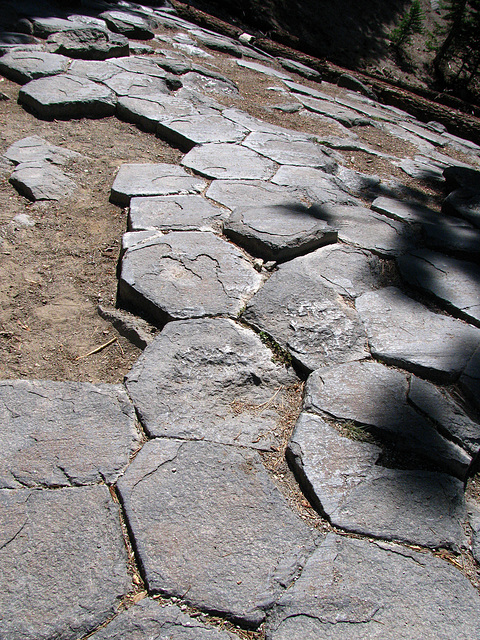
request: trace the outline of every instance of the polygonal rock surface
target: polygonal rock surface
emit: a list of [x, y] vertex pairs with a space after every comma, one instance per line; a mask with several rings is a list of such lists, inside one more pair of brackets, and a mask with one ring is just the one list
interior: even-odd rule
[[281, 57], [277, 57], [277, 61], [281, 64], [282, 67], [289, 71], [291, 71], [309, 79], [317, 80], [317, 82], [321, 80], [321, 74], [317, 71], [308, 66], [294, 60], [289, 59]]
[[463, 498], [463, 484], [452, 476], [428, 471], [387, 469], [376, 462], [382, 453], [378, 446], [365, 442], [357, 442], [341, 435], [319, 417], [312, 414], [302, 413], [295, 428], [288, 450], [289, 457], [297, 476], [320, 509], [324, 511], [334, 525], [346, 530], [386, 539], [393, 539], [429, 547], [448, 547], [457, 549], [466, 541], [462, 526], [466, 516]]
[[328, 287], [317, 272], [308, 270], [308, 255], [280, 266], [254, 297], [250, 300], [242, 317], [258, 330], [267, 332], [283, 347], [287, 349], [295, 360], [306, 370], [311, 371], [329, 362], [344, 362], [367, 357], [366, 336], [360, 320], [354, 310], [350, 308], [332, 288]]
[[119, 73], [119, 68], [110, 61], [106, 62], [97, 60], [85, 60], [77, 59], [72, 61], [69, 70], [69, 74], [81, 76], [95, 82], [102, 82], [106, 79]]
[[281, 261], [306, 253], [326, 244], [336, 242], [337, 234], [327, 223], [316, 218], [314, 208], [308, 208], [302, 204], [295, 205], [278, 205], [235, 209], [224, 225], [224, 233], [236, 243], [242, 246], [252, 254], [268, 260], [271, 259]]
[[122, 71], [117, 74], [104, 80], [103, 84], [113, 91], [117, 96], [127, 96], [131, 98], [138, 97], [149, 98], [153, 99], [160, 94], [169, 94], [169, 89], [165, 79], [161, 77], [127, 71]]
[[470, 640], [480, 634], [480, 602], [478, 594], [461, 572], [444, 560], [390, 543], [366, 541], [330, 534], [307, 562], [299, 579], [283, 595], [274, 608], [267, 622], [266, 640], [292, 640], [292, 638], [336, 640], [418, 640], [433, 634], [439, 640]]
[[11, 488], [45, 486], [51, 487], [97, 483], [103, 481], [113, 484], [127, 464], [129, 457], [138, 440], [133, 407], [121, 385], [42, 381], [18, 380], [0, 382], [0, 430], [4, 444], [0, 454], [0, 488]]
[[398, 165], [402, 170], [410, 176], [417, 179], [432, 182], [443, 182], [443, 166], [436, 162], [431, 158], [424, 156], [415, 156], [415, 159], [406, 158], [399, 162]]
[[118, 507], [112, 500], [107, 487], [101, 486], [47, 490], [0, 490], [0, 567], [0, 608], [2, 612], [2, 635], [10, 640], [75, 640], [91, 632], [115, 614], [122, 598], [130, 588], [127, 573], [127, 559], [120, 524]]
[[289, 75], [277, 70], [272, 67], [264, 65], [254, 62], [247, 60], [236, 60], [237, 64], [242, 67], [252, 70], [274, 77], [278, 78], [285, 81], [290, 81], [293, 79]]
[[207, 184], [203, 179], [191, 176], [183, 168], [172, 164], [160, 163], [158, 164], [125, 164], [120, 167], [111, 189], [110, 201], [119, 206], [128, 206], [131, 198], [137, 196], [177, 195], [193, 194], [202, 191]]
[[442, 215], [435, 211], [417, 203], [381, 196], [373, 201], [371, 206], [372, 210], [376, 211], [390, 218], [408, 223], [413, 222], [431, 222], [435, 223], [441, 221]]
[[119, 96], [117, 107], [117, 116], [122, 119], [137, 124], [147, 131], [156, 132], [158, 123], [168, 118], [185, 116], [199, 114], [190, 102], [165, 94], [157, 94], [159, 95], [136, 98], [125, 96]]
[[12, 144], [3, 155], [16, 164], [28, 162], [42, 161], [50, 163], [54, 165], [63, 165], [68, 163], [69, 161], [81, 158], [82, 156], [76, 152], [52, 144], [38, 136], [30, 136], [17, 141]]
[[97, 118], [114, 115], [116, 99], [112, 91], [106, 87], [79, 76], [65, 74], [31, 81], [22, 87], [19, 93], [19, 102], [30, 108], [40, 117], [48, 119], [64, 119], [88, 117]]
[[198, 115], [185, 116], [165, 119], [159, 122], [157, 128], [157, 135], [162, 138], [183, 149], [189, 150], [196, 145], [207, 143], [218, 143], [239, 142], [248, 134], [247, 130], [220, 115], [211, 115], [207, 117], [198, 114]]
[[180, 195], [176, 196], [165, 196], [135, 197], [130, 200], [129, 227], [132, 231], [150, 229], [173, 230], [212, 230], [220, 228], [221, 220], [228, 214], [228, 210], [214, 205], [207, 199], [197, 195]]
[[366, 125], [370, 124], [370, 119], [353, 110], [327, 100], [320, 100], [316, 98], [300, 95], [297, 99], [301, 101], [305, 108], [316, 113], [319, 113], [335, 120], [344, 126], [349, 127]]
[[272, 133], [257, 131], [252, 133], [243, 141], [243, 145], [280, 164], [289, 165], [298, 165], [318, 168], [327, 171], [333, 171], [336, 167], [336, 163], [330, 156], [326, 149], [314, 141], [311, 137], [301, 133], [296, 134], [276, 133]]
[[131, 247], [123, 257], [119, 285], [119, 296], [127, 303], [138, 307], [153, 318], [161, 322], [171, 319], [183, 319], [219, 315], [237, 316], [246, 300], [260, 287], [261, 277], [255, 270], [243, 253], [231, 244], [209, 232], [173, 232], [167, 235], [148, 238]]
[[266, 180], [273, 176], [277, 167], [272, 161], [245, 147], [226, 143], [210, 143], [192, 149], [182, 160], [183, 165], [208, 178], [238, 179], [251, 180]]
[[179, 607], [172, 605], [163, 606], [156, 600], [145, 598], [129, 609], [120, 613], [106, 626], [90, 636], [92, 640], [124, 640], [128, 638], [142, 640], [168, 638], [168, 640], [233, 640], [237, 637], [225, 631], [206, 626], [196, 619], [190, 617], [181, 611]]
[[329, 415], [341, 420], [354, 422], [372, 429], [381, 436], [394, 441], [396, 448], [408, 452], [410, 458], [420, 457], [430, 459], [437, 465], [462, 478], [471, 458], [460, 447], [441, 436], [427, 420], [407, 403], [408, 381], [406, 374], [374, 362], [348, 362], [341, 365], [324, 367], [315, 371], [307, 381], [304, 403], [305, 410]]
[[280, 167], [271, 181], [273, 184], [304, 188], [316, 204], [330, 203], [337, 204], [355, 204], [356, 202], [341, 186], [336, 178], [322, 170], [311, 167], [299, 166], [285, 165]]
[[189, 34], [193, 36], [202, 44], [213, 50], [216, 50], [231, 54], [239, 58], [242, 58], [242, 50], [240, 45], [232, 39], [197, 29], [192, 29]]
[[296, 205], [302, 202], [305, 198], [304, 194], [294, 188], [281, 187], [264, 181], [256, 180], [243, 181], [237, 180], [214, 180], [206, 192], [205, 195], [209, 198], [231, 209], [238, 207], [287, 205]]
[[134, 39], [145, 40], [154, 38], [154, 22], [146, 18], [136, 14], [122, 11], [115, 11], [114, 10], [104, 12], [98, 15], [106, 22], [109, 29], [113, 31]]
[[236, 96], [240, 95], [238, 89], [234, 82], [225, 77], [215, 73], [205, 73], [203, 69], [196, 67], [195, 71], [189, 72], [182, 76], [182, 84], [186, 89], [208, 95], [215, 94]]
[[75, 58], [91, 60], [104, 60], [108, 58], [123, 56], [128, 55], [129, 51], [129, 46], [128, 39], [123, 36], [111, 32], [94, 26], [86, 26], [80, 29], [74, 29], [53, 34], [49, 36], [48, 42], [53, 44], [57, 53]]
[[119, 489], [143, 568], [149, 590], [183, 598], [186, 602], [203, 610], [212, 611], [252, 626], [260, 625], [268, 609], [293, 578], [313, 548], [313, 537], [308, 528], [297, 518], [268, 477], [256, 452], [216, 444], [157, 439], [146, 444], [119, 483]]
[[171, 437], [190, 440], [204, 440], [239, 446], [249, 446], [267, 450], [278, 443], [283, 404], [288, 403], [286, 393], [298, 381], [292, 370], [272, 362], [272, 354], [254, 332], [224, 318], [169, 323], [145, 351], [127, 375], [126, 385], [146, 430], [152, 437]]
[[324, 204], [321, 209], [323, 218], [333, 227], [338, 229], [338, 239], [359, 248], [366, 249], [383, 257], [388, 257], [399, 255], [415, 248], [416, 235], [409, 226], [398, 221], [387, 219], [383, 216], [361, 206], [351, 206]]
[[32, 200], [58, 200], [72, 194], [75, 190], [77, 186], [75, 182], [66, 176], [60, 169], [45, 162], [39, 161], [23, 162], [17, 166], [10, 177], [10, 181], [19, 192]]
[[12, 80], [21, 84], [27, 83], [32, 80], [44, 77], [51, 76], [66, 72], [70, 62], [68, 58], [64, 56], [46, 52], [17, 50], [0, 57], [0, 73]]
[[477, 227], [480, 227], [480, 190], [465, 187], [456, 190], [449, 194], [442, 205], [442, 210], [450, 214], [461, 216]]
[[426, 250], [421, 250], [402, 256], [397, 259], [402, 276], [409, 284], [430, 294], [454, 315], [462, 318], [475, 325], [480, 327], [480, 298], [479, 294], [480, 276], [480, 267], [475, 264], [458, 260], [441, 254]]
[[31, 22], [33, 33], [37, 37], [46, 39], [50, 35], [54, 33], [71, 29], [78, 28], [82, 26], [81, 22], [76, 22], [67, 19], [55, 17], [37, 17], [33, 16], [28, 20]]
[[433, 313], [421, 304], [406, 296], [396, 287], [387, 287], [378, 291], [364, 294], [356, 300], [356, 307], [366, 327], [372, 355], [388, 364], [392, 364], [439, 382], [451, 382], [459, 376], [480, 343], [480, 330], [453, 318]]

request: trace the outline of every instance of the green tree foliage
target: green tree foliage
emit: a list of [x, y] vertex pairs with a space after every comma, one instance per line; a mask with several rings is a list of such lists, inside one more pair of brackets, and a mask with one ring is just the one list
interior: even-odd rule
[[413, 0], [409, 10], [404, 15], [399, 25], [390, 33], [389, 38], [396, 49], [400, 49], [410, 42], [412, 36], [416, 33], [422, 33], [424, 16], [420, 4], [419, 0]]

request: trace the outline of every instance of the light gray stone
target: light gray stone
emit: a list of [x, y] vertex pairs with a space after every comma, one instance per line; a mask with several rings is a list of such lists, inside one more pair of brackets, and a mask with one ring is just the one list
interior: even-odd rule
[[330, 101], [316, 98], [299, 94], [298, 99], [303, 104], [306, 109], [333, 119], [339, 122], [345, 127], [362, 126], [371, 124], [371, 120], [357, 111], [352, 110]]
[[0, 381], [0, 428], [4, 443], [0, 457], [0, 488], [12, 488], [45, 486], [50, 487], [89, 484], [101, 482], [113, 483], [127, 466], [129, 457], [139, 440], [135, 425], [135, 416], [133, 407], [121, 385], [24, 380]]
[[431, 182], [444, 182], [443, 173], [444, 166], [425, 156], [415, 156], [415, 159], [408, 158], [404, 159], [397, 163], [400, 168], [408, 175], [416, 179]]
[[120, 167], [111, 189], [110, 201], [119, 206], [128, 206], [132, 197], [138, 196], [183, 195], [199, 193], [205, 188], [206, 183], [203, 179], [191, 176], [183, 168], [172, 164], [160, 163], [158, 164], [125, 164]]
[[311, 140], [313, 136], [305, 134], [281, 127], [262, 120], [236, 108], [222, 108], [222, 115], [232, 121], [242, 126], [251, 132], [259, 132], [279, 134], [290, 134], [296, 136], [300, 139]]
[[399, 125], [408, 131], [412, 132], [422, 138], [423, 138], [435, 146], [441, 147], [445, 146], [447, 140], [440, 134], [436, 133], [427, 127], [421, 126], [417, 123], [409, 122], [400, 122]]
[[459, 317], [476, 326], [480, 326], [480, 300], [478, 287], [480, 282], [480, 266], [473, 263], [461, 261], [445, 255], [424, 249], [399, 257], [397, 261], [401, 274], [407, 283], [433, 296], [438, 303], [453, 315]]
[[139, 317], [124, 310], [110, 306], [98, 305], [97, 310], [98, 314], [113, 325], [117, 331], [131, 342], [143, 350], [149, 344], [153, 341], [156, 331], [156, 327]]
[[300, 577], [282, 596], [269, 616], [266, 632], [266, 640], [290, 640], [297, 637], [306, 640], [396, 640], [401, 637], [406, 640], [419, 640], [433, 634], [439, 640], [469, 640], [480, 634], [480, 602], [478, 594], [466, 577], [449, 563], [439, 558], [394, 544], [347, 538], [331, 533], [308, 561]]
[[152, 39], [155, 35], [153, 30], [156, 25], [155, 21], [146, 16], [142, 16], [125, 11], [118, 10], [111, 10], [99, 14], [99, 17], [105, 21], [109, 29], [115, 32], [134, 39], [145, 40]]
[[306, 190], [312, 200], [317, 204], [331, 203], [336, 204], [356, 204], [357, 201], [348, 194], [341, 186], [338, 180], [332, 175], [314, 167], [302, 166], [282, 165], [271, 180], [272, 183], [284, 186], [295, 187], [300, 187]]
[[47, 44], [57, 53], [74, 58], [90, 60], [101, 60], [128, 55], [129, 51], [129, 43], [127, 38], [104, 29], [93, 26], [86, 26], [80, 29], [73, 29], [53, 34], [48, 37]]
[[82, 158], [81, 154], [62, 147], [51, 144], [46, 140], [38, 136], [31, 136], [21, 139], [11, 145], [3, 155], [15, 164], [19, 164], [29, 162], [45, 162], [59, 166], [65, 165], [72, 161]]
[[33, 31], [33, 35], [40, 38], [47, 39], [51, 34], [81, 27], [83, 23], [68, 19], [51, 16], [38, 17], [32, 16], [28, 18], [31, 23]]
[[296, 135], [288, 133], [269, 133], [260, 131], [258, 132], [253, 132], [243, 141], [243, 145], [280, 164], [289, 165], [297, 165], [311, 167], [331, 172], [336, 168], [336, 163], [331, 156], [331, 152], [314, 141], [313, 137], [309, 138], [304, 134], [300, 133]]
[[77, 187], [76, 183], [66, 175], [63, 171], [47, 162], [39, 161], [30, 161], [19, 164], [12, 173], [9, 180], [19, 193], [34, 201], [39, 200], [59, 200], [67, 197], [73, 194]]
[[365, 249], [386, 258], [402, 254], [416, 248], [417, 233], [407, 225], [399, 221], [389, 220], [365, 207], [338, 205], [325, 203], [321, 207], [321, 215], [325, 221], [338, 230], [338, 239], [360, 249]]
[[334, 243], [337, 239], [337, 232], [325, 222], [317, 218], [315, 207], [309, 208], [302, 204], [296, 205], [277, 205], [245, 207], [236, 208], [223, 225], [224, 234], [253, 255], [269, 260], [283, 261], [306, 253], [326, 244]]
[[230, 143], [239, 142], [247, 136], [248, 132], [247, 130], [220, 115], [211, 115], [207, 116], [198, 114], [192, 115], [176, 116], [159, 121], [157, 127], [157, 135], [161, 138], [187, 151], [196, 145], [208, 143]]
[[271, 352], [253, 331], [240, 326], [226, 318], [170, 322], [145, 351], [127, 375], [125, 384], [149, 436], [209, 441], [237, 446], [247, 446], [265, 450], [276, 449], [280, 446], [282, 410], [289, 391], [298, 381], [293, 371], [273, 362]]
[[130, 230], [137, 231], [148, 229], [173, 230], [207, 231], [220, 230], [221, 226], [221, 220], [227, 217], [229, 211], [213, 204], [209, 200], [197, 195], [164, 196], [135, 197], [130, 200], [129, 223]]
[[287, 80], [283, 83], [294, 93], [305, 95], [322, 100], [327, 100], [334, 101], [334, 97], [326, 93], [302, 84]]
[[19, 102], [33, 110], [39, 117], [47, 119], [66, 119], [87, 117], [94, 118], [99, 118], [115, 114], [116, 99], [113, 92], [105, 86], [100, 85], [80, 76], [65, 74], [31, 81], [22, 87], [19, 93]]
[[397, 450], [406, 452], [414, 460], [419, 457], [430, 461], [462, 479], [471, 458], [461, 447], [441, 436], [428, 420], [407, 403], [408, 379], [406, 374], [372, 361], [366, 362], [353, 362], [324, 367], [314, 372], [308, 379], [305, 393], [304, 406], [305, 410], [366, 426], [380, 437], [394, 442]]
[[209, 443], [156, 439], [146, 444], [119, 483], [119, 489], [150, 592], [182, 597], [185, 602], [202, 610], [211, 611], [255, 628], [264, 620], [265, 612], [291, 582], [313, 549], [313, 536], [307, 526], [297, 518], [269, 478], [256, 452]]
[[113, 65], [119, 68], [119, 70], [133, 73], [137, 73], [154, 77], [164, 78], [168, 78], [168, 74], [157, 62], [155, 58], [137, 55], [121, 57], [111, 61]]
[[198, 29], [190, 30], [191, 35], [202, 44], [210, 49], [227, 53], [239, 58], [242, 58], [242, 50], [239, 44], [229, 38]]
[[295, 259], [281, 266], [270, 278], [249, 302], [242, 317], [258, 330], [268, 333], [284, 348], [290, 353], [295, 362], [309, 372], [329, 362], [343, 362], [365, 358], [368, 354], [365, 333], [357, 314], [342, 299], [333, 289], [327, 286], [319, 273], [308, 268], [308, 256]]
[[371, 88], [366, 85], [357, 78], [350, 74], [344, 73], [338, 78], [337, 82], [337, 86], [345, 88], [351, 91], [357, 92], [373, 100], [377, 100], [377, 97]]
[[155, 96], [150, 95], [145, 97], [134, 98], [126, 96], [119, 96], [117, 106], [117, 116], [121, 119], [126, 121], [135, 123], [143, 129], [147, 131], [156, 133], [158, 124], [167, 118], [188, 116], [193, 115], [198, 113], [194, 106], [188, 101], [166, 94], [159, 94]]
[[335, 173], [335, 176], [340, 186], [349, 193], [354, 196], [363, 198], [365, 200], [372, 200], [385, 190], [390, 193], [392, 190], [391, 182], [383, 183], [379, 177], [374, 175], [366, 174], [348, 168], [344, 166], [339, 165]]
[[273, 176], [277, 168], [277, 164], [246, 147], [224, 143], [212, 143], [202, 145], [191, 150], [183, 159], [181, 164], [208, 178], [236, 179], [245, 180], [266, 180]]
[[320, 417], [303, 412], [300, 416], [288, 447], [287, 454], [298, 478], [320, 509], [326, 514], [333, 525], [356, 533], [430, 547], [445, 547], [457, 550], [466, 542], [463, 526], [466, 515], [463, 497], [463, 483], [449, 475], [429, 471], [388, 469], [382, 466], [380, 461], [381, 449], [373, 444], [351, 440], [323, 421]]
[[94, 82], [101, 82], [119, 73], [118, 67], [111, 62], [111, 60], [107, 61], [97, 60], [81, 60], [77, 59], [72, 61], [68, 69], [69, 75], [77, 75], [88, 79]]
[[104, 627], [90, 636], [92, 640], [125, 640], [129, 638], [137, 640], [143, 640], [167, 638], [171, 640], [233, 640], [237, 637], [226, 631], [207, 626], [198, 620], [183, 613], [179, 607], [171, 604], [165, 606], [152, 599], [145, 598], [127, 610], [123, 611]]
[[10, 640], [49, 640], [53, 638], [72, 640], [87, 635], [114, 615], [122, 599], [131, 588], [127, 573], [127, 559], [120, 524], [118, 506], [113, 502], [107, 487], [102, 486], [13, 491], [5, 489], [0, 491], [0, 529], [1, 533], [0, 556], [0, 606], [2, 613], [2, 634]]
[[117, 74], [104, 80], [103, 84], [114, 92], [118, 96], [126, 96], [131, 98], [140, 97], [153, 99], [160, 94], [169, 94], [170, 92], [165, 79], [161, 77], [157, 77], [139, 73], [125, 71]]
[[429, 222], [436, 223], [441, 221], [443, 216], [439, 213], [419, 203], [381, 196], [372, 201], [371, 209], [392, 219], [408, 223], [417, 223]]
[[293, 205], [298, 204], [307, 200], [306, 196], [303, 192], [296, 189], [274, 185], [264, 181], [256, 180], [240, 181], [242, 180], [214, 180], [207, 190], [205, 195], [209, 198], [227, 207], [232, 210], [240, 206], [247, 207], [259, 205], [263, 206], [286, 205]]
[[308, 66], [298, 62], [297, 61], [282, 57], [276, 57], [277, 61], [280, 63], [283, 68], [287, 70], [298, 74], [308, 79], [313, 80], [320, 82], [321, 80], [321, 74], [317, 71]]
[[160, 323], [173, 319], [182, 319], [221, 315], [237, 316], [246, 301], [260, 286], [261, 278], [244, 254], [230, 243], [208, 232], [193, 232], [185, 231], [150, 237], [131, 247], [123, 257], [119, 285], [120, 299], [130, 305], [137, 307]]
[[478, 228], [480, 227], [480, 187], [478, 190], [470, 187], [462, 187], [450, 193], [444, 201], [442, 207], [442, 211], [448, 214], [461, 217], [468, 221], [473, 225]]
[[471, 501], [467, 503], [468, 511], [468, 518], [470, 526], [472, 530], [472, 554], [477, 562], [480, 562], [480, 510], [477, 504]]
[[48, 52], [17, 50], [0, 57], [0, 73], [10, 79], [20, 84], [24, 84], [36, 79], [56, 75], [67, 71], [70, 61], [66, 56]]
[[222, 95], [239, 96], [239, 90], [235, 83], [227, 78], [218, 74], [208, 74], [204, 72], [203, 68], [197, 69], [187, 73], [182, 76], [182, 80], [183, 86], [187, 89], [199, 92], [201, 94], [212, 95]]
[[[421, 304], [406, 296], [396, 287], [387, 287], [375, 292], [366, 293], [356, 299], [356, 307], [366, 327], [371, 351], [373, 356], [386, 363], [398, 366], [435, 381], [446, 383], [452, 382], [458, 378], [480, 343], [480, 330], [453, 318], [431, 312]], [[398, 327], [403, 328], [400, 333]]]
[[236, 60], [237, 64], [242, 67], [251, 70], [273, 77], [278, 78], [285, 81], [292, 81], [292, 77], [272, 67], [261, 64], [257, 62], [253, 62], [249, 60], [245, 60]]

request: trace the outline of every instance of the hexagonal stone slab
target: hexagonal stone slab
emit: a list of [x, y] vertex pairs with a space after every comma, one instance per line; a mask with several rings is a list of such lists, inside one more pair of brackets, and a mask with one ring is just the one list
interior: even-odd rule
[[443, 437], [422, 414], [414, 410], [406, 400], [409, 388], [407, 374], [374, 362], [368, 362], [354, 362], [324, 367], [315, 371], [307, 381], [304, 403], [305, 410], [366, 426], [381, 437], [394, 442], [397, 450], [406, 451], [410, 457], [412, 466], [418, 466], [415, 459], [419, 457], [430, 460], [439, 467], [463, 478], [471, 457], [457, 445]]
[[271, 352], [254, 332], [225, 319], [170, 322], [147, 348], [128, 374], [126, 380], [127, 388], [147, 432], [151, 437], [172, 437], [181, 439], [210, 441], [238, 446], [247, 446], [267, 450], [279, 446], [280, 424], [283, 403], [288, 403], [287, 393], [298, 381], [293, 371], [273, 362]]
[[433, 313], [421, 304], [406, 296], [396, 287], [387, 287], [378, 291], [364, 294], [356, 300], [356, 307], [366, 327], [372, 355], [386, 363], [398, 366], [438, 382], [449, 383], [458, 378], [480, 343], [480, 330], [453, 318]]
[[466, 542], [463, 526], [466, 516], [463, 494], [463, 483], [447, 474], [418, 470], [387, 469], [378, 462], [382, 450], [373, 444], [351, 440], [337, 431], [318, 416], [304, 412], [300, 416], [291, 439], [287, 453], [296, 474], [304, 486], [307, 493], [335, 526], [361, 534], [420, 545], [433, 548], [445, 547], [457, 550]]
[[325, 222], [316, 218], [314, 206], [309, 208], [302, 204], [297, 205], [275, 205], [259, 207], [237, 208], [224, 223], [224, 231], [225, 235], [254, 255], [269, 260], [283, 261], [306, 253], [326, 244], [334, 243], [337, 239], [337, 232]]
[[205, 198], [196, 195], [165, 196], [135, 197], [130, 200], [129, 223], [130, 230], [135, 231], [150, 229], [171, 230], [188, 230], [205, 231], [220, 230], [222, 221], [228, 214], [228, 210], [215, 205]]
[[22, 87], [19, 93], [19, 102], [33, 110], [39, 117], [47, 119], [64, 119], [88, 117], [97, 118], [113, 115], [115, 111], [116, 98], [113, 92], [106, 87], [80, 76], [65, 74], [31, 81]]
[[105, 60], [109, 58], [124, 56], [129, 54], [129, 43], [126, 37], [98, 27], [85, 25], [83, 28], [73, 29], [52, 34], [48, 38], [48, 42], [56, 53], [75, 58], [90, 60]]
[[444, 182], [443, 173], [444, 165], [435, 161], [435, 160], [426, 156], [418, 155], [414, 159], [408, 158], [404, 159], [398, 162], [398, 166], [408, 175], [416, 179], [432, 182]]
[[278, 185], [283, 185], [293, 187], [300, 187], [306, 190], [312, 200], [318, 204], [328, 203], [337, 204], [356, 204], [358, 201], [351, 197], [342, 186], [338, 179], [322, 170], [311, 167], [299, 166], [285, 165], [280, 167], [271, 182]]
[[158, 123], [166, 119], [198, 114], [197, 109], [189, 102], [173, 96], [164, 94], [153, 95], [136, 98], [125, 96], [118, 97], [117, 111], [117, 115], [120, 119], [137, 124], [145, 130], [152, 132], [157, 132]]
[[259, 205], [263, 206], [286, 205], [296, 205], [306, 200], [305, 194], [301, 191], [297, 189], [273, 185], [267, 182], [258, 180], [250, 180], [246, 181], [236, 180], [214, 180], [206, 191], [205, 195], [209, 198], [231, 209], [238, 207], [250, 207]]
[[239, 142], [244, 139], [248, 132], [247, 130], [220, 115], [211, 115], [207, 118], [203, 115], [187, 115], [179, 117], [169, 118], [159, 121], [157, 128], [157, 135], [161, 138], [175, 145], [182, 149], [189, 150], [196, 145], [208, 143], [229, 143]]
[[125, 164], [120, 167], [111, 189], [110, 201], [122, 207], [129, 205], [131, 197], [140, 196], [181, 195], [200, 193], [205, 187], [207, 183], [200, 178], [191, 176], [183, 168], [172, 164], [160, 163], [158, 164]]
[[293, 359], [305, 370], [311, 371], [329, 362], [343, 362], [367, 357], [366, 340], [365, 331], [357, 315], [332, 288], [328, 287], [317, 272], [309, 269], [308, 257], [296, 258], [290, 262], [280, 266], [254, 297], [250, 300], [242, 317], [259, 331], [265, 331], [290, 353]]
[[102, 482], [113, 483], [127, 466], [130, 455], [138, 443], [139, 435], [136, 429], [134, 409], [123, 388], [119, 385], [23, 380], [0, 382], [0, 431], [5, 442], [0, 455], [0, 488], [13, 488], [43, 486], [52, 487], [87, 484]]
[[173, 319], [182, 319], [221, 315], [237, 316], [247, 299], [261, 286], [262, 278], [242, 252], [231, 244], [209, 232], [192, 232], [186, 231], [148, 237], [131, 246], [123, 256], [119, 286], [119, 295], [121, 300], [139, 309], [160, 323]]
[[313, 548], [313, 537], [308, 527], [296, 517], [268, 477], [256, 452], [217, 444], [159, 439], [147, 442], [118, 485], [150, 592], [182, 597], [188, 604], [207, 611], [211, 611], [255, 628], [262, 622], [268, 609], [292, 580]]
[[123, 640], [136, 637], [140, 640], [151, 638], [168, 638], [172, 640], [234, 640], [239, 636], [234, 636], [226, 631], [207, 626], [198, 620], [183, 613], [180, 608], [174, 605], [163, 605], [154, 599], [145, 598], [127, 610], [123, 611], [104, 627], [89, 637], [93, 640]]
[[95, 82], [102, 82], [106, 79], [119, 73], [119, 68], [110, 61], [88, 60], [75, 59], [71, 63], [69, 69], [69, 74], [81, 76]]
[[184, 157], [181, 164], [208, 178], [236, 179], [245, 180], [266, 180], [272, 177], [277, 168], [276, 164], [252, 150], [242, 146], [225, 143], [211, 143], [194, 148]]
[[182, 76], [182, 80], [183, 86], [187, 89], [207, 95], [228, 95], [238, 97], [239, 91], [235, 83], [226, 77], [214, 72], [208, 72], [204, 69], [196, 66], [194, 71], [189, 72]]
[[16, 164], [39, 161], [46, 162], [56, 165], [65, 165], [73, 160], [83, 158], [80, 154], [65, 148], [51, 144], [47, 141], [39, 136], [30, 136], [17, 141], [12, 144], [3, 155]]
[[322, 100], [312, 97], [300, 95], [296, 97], [303, 105], [307, 109], [314, 112], [335, 120], [344, 126], [348, 127], [369, 125], [371, 122], [370, 118], [346, 107], [344, 107], [329, 100]]
[[243, 141], [243, 145], [280, 164], [289, 165], [296, 165], [313, 167], [329, 171], [334, 171], [337, 165], [326, 148], [315, 142], [312, 136], [300, 133], [296, 134], [284, 133], [271, 133], [259, 131], [254, 131]]
[[427, 222], [438, 223], [443, 217], [441, 214], [427, 207], [417, 203], [408, 201], [380, 196], [373, 201], [371, 206], [372, 210], [380, 213], [390, 218], [404, 222], [411, 223], [420, 223]]
[[463, 261], [427, 250], [420, 250], [398, 258], [397, 262], [402, 276], [409, 284], [433, 296], [440, 304], [454, 315], [463, 319], [475, 325], [480, 327], [480, 303], [478, 287], [480, 280], [480, 267], [475, 264]]
[[[396, 640], [401, 637], [407, 640], [416, 640], [428, 636], [433, 628], [437, 638], [444, 640], [454, 637], [460, 640], [468, 640], [480, 634], [480, 600], [477, 592], [467, 578], [448, 562], [428, 554], [417, 552], [396, 544], [347, 538], [331, 533], [308, 561], [300, 577], [282, 596], [269, 616], [266, 632], [266, 640], [290, 640], [294, 638], [340, 640]], [[415, 607], [405, 604], [415, 602]]]
[[9, 180], [20, 193], [32, 200], [58, 200], [66, 197], [72, 194], [77, 187], [76, 183], [68, 177], [60, 169], [45, 162], [39, 161], [32, 161], [19, 164], [12, 173]]
[[103, 84], [113, 91], [118, 96], [127, 96], [131, 98], [138, 97], [150, 97], [153, 99], [160, 94], [170, 94], [165, 78], [127, 71], [123, 71], [113, 76], [103, 80]]
[[0, 73], [10, 79], [20, 84], [25, 84], [35, 79], [52, 76], [66, 72], [71, 61], [65, 56], [47, 52], [17, 50], [6, 54], [0, 58]]
[[90, 633], [116, 613], [121, 600], [131, 588], [127, 573], [127, 558], [119, 520], [118, 506], [112, 501], [108, 488], [103, 486], [48, 490], [0, 490], [0, 529], [1, 533], [0, 554], [0, 606], [2, 613], [2, 633], [11, 640], [49, 640], [54, 637], [63, 640], [72, 640]]

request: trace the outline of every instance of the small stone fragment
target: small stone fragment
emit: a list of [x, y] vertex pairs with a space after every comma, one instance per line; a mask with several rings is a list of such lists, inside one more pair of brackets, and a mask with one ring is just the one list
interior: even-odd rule
[[30, 161], [19, 164], [12, 173], [9, 180], [19, 193], [34, 201], [39, 200], [58, 200], [69, 196], [75, 191], [77, 187], [76, 183], [65, 175], [60, 169], [45, 162], [39, 161]]

